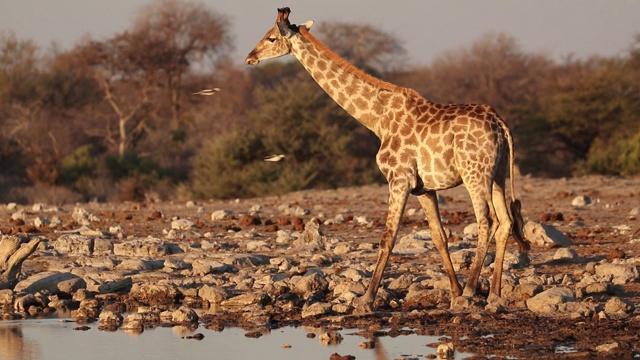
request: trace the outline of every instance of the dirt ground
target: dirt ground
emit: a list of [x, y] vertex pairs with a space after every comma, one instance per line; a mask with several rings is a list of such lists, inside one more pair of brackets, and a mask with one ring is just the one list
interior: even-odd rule
[[[374, 314], [301, 318], [299, 314], [270, 313], [272, 326], [300, 325], [357, 328], [370, 337], [399, 335], [406, 332], [451, 337], [457, 350], [497, 358], [640, 358], [640, 282], [636, 280], [621, 287], [616, 295], [635, 305], [635, 311], [625, 318], [602, 318], [595, 314], [591, 317], [541, 316], [524, 309], [509, 309], [495, 313], [481, 310], [450, 311], [446, 302], [433, 308], [379, 306]], [[377, 247], [383, 229], [388, 198], [387, 186], [366, 186], [354, 188], [297, 192], [283, 196], [225, 201], [196, 201], [195, 205], [188, 206], [183, 202], [161, 202], [81, 205], [101, 218], [100, 229], [122, 224], [125, 234], [136, 237], [162, 236], [172, 218], [188, 219], [196, 223], [198, 232], [220, 234], [251, 228], [267, 236], [275, 237], [275, 228], [294, 230], [296, 215], [285, 216], [279, 208], [282, 204], [311, 210], [309, 214], [299, 216], [303, 223], [320, 216], [331, 218], [338, 214], [346, 214], [347, 221], [342, 224], [325, 225], [322, 230], [325, 235], [354, 243], [370, 243]], [[566, 274], [580, 274], [588, 263], [604, 261], [613, 257], [635, 260], [636, 266], [640, 265], [640, 215], [635, 214], [640, 206], [640, 178], [589, 177], [555, 180], [518, 177], [516, 183], [516, 192], [522, 203], [524, 219], [551, 224], [571, 239], [579, 259], [571, 261], [553, 261], [557, 248], [533, 246], [530, 252], [531, 264], [525, 268], [508, 271], [521, 275], [534, 267], [537, 272], [551, 277]], [[468, 195], [463, 187], [440, 192], [445, 201], [440, 208], [445, 226], [453, 232], [450, 243], [455, 244], [465, 226], [475, 222]], [[402, 264], [415, 264], [416, 269], [426, 265], [440, 266], [436, 251], [419, 255], [393, 255], [385, 277], [397, 277]], [[243, 318], [230, 312], [200, 320], [207, 326], [243, 326]], [[428, 226], [420, 217], [406, 215], [398, 237]], [[24, 230], [30, 230], [28, 222], [24, 225], [9, 222], [10, 213], [5, 211], [0, 222], [0, 229], [4, 234]], [[241, 215], [260, 205], [260, 224], [242, 222]], [[67, 230], [78, 226], [69, 219], [73, 206], [63, 206], [60, 216]], [[222, 209], [232, 210], [235, 215], [224, 221], [211, 221], [211, 212]], [[592, 204], [581, 207], [572, 206], [572, 199], [582, 195], [590, 197]], [[40, 229], [35, 233], [53, 240], [61, 233], [52, 229]], [[419, 209], [417, 200], [412, 196], [406, 210]], [[367, 217], [370, 226], [362, 226], [357, 223], [356, 217]], [[603, 303], [608, 295], [584, 300]], [[615, 343], [607, 353], [596, 347]], [[28, 272], [29, 263], [38, 263], [36, 258], [24, 263]], [[509, 244], [509, 250], [515, 251], [515, 244]], [[467, 276], [463, 269], [460, 275]]]

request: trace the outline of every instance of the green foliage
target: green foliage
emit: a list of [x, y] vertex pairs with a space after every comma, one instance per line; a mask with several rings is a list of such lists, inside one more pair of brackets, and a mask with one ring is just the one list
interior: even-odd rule
[[104, 162], [110, 176], [114, 180], [119, 180], [128, 177], [135, 177], [141, 175], [147, 175], [158, 172], [159, 170], [152, 160], [145, 157], [140, 157], [135, 151], [126, 151], [122, 157], [121, 157], [116, 154], [107, 154], [104, 159]]
[[630, 176], [640, 174], [640, 129], [635, 135], [621, 139], [608, 141], [596, 139], [591, 147], [586, 160], [582, 164], [582, 170], [587, 173], [593, 172], [602, 174]]
[[[356, 129], [363, 128], [339, 107], [313, 82], [306, 77], [299, 76], [280, 83], [275, 79], [266, 80], [267, 85], [258, 87], [254, 94], [255, 110], [250, 113], [252, 127], [218, 138], [202, 149], [194, 165], [192, 190], [198, 197], [247, 197], [272, 194], [278, 194], [315, 187], [334, 187], [370, 182], [379, 172], [373, 162], [377, 143]], [[284, 160], [276, 163], [262, 161], [263, 157], [271, 154], [285, 154]], [[355, 148], [360, 152], [352, 152]]]

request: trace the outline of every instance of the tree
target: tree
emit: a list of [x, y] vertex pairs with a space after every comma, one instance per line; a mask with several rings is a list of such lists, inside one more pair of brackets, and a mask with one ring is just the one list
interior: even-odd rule
[[172, 130], [177, 132], [180, 128], [180, 122], [181, 93], [184, 77], [191, 70], [202, 70], [208, 68], [204, 60], [209, 59], [213, 65], [216, 59], [225, 57], [232, 46], [228, 32], [229, 23], [225, 17], [212, 11], [202, 3], [184, 0], [158, 0], [142, 8], [135, 20], [132, 28], [128, 35], [132, 47], [136, 49], [135, 58], [140, 67], [149, 72], [156, 72], [164, 78], [164, 85], [167, 89], [169, 102], [171, 110]]
[[355, 65], [365, 70], [379, 76], [387, 72], [400, 68], [404, 63], [405, 50], [400, 40], [394, 36], [372, 25], [334, 21], [329, 21], [318, 24], [317, 29], [318, 37], [331, 49]]

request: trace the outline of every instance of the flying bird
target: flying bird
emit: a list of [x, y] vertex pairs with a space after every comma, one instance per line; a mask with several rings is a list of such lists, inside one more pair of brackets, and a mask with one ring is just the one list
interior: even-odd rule
[[284, 159], [285, 155], [279, 154], [281, 155], [270, 155], [265, 157], [264, 160], [265, 161], [276, 162], [280, 161]]
[[205, 89], [194, 93], [192, 94], [197, 95], [210, 96], [215, 94], [215, 93], [220, 91], [220, 88], [214, 88], [210, 89]]

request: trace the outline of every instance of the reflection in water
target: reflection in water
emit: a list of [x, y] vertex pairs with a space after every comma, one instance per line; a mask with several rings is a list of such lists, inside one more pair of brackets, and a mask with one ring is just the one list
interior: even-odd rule
[[[115, 358], [166, 359], [251, 359], [276, 358], [281, 360], [294, 359], [329, 359], [331, 354], [352, 355], [359, 360], [384, 360], [409, 357], [423, 358], [429, 355], [435, 355], [435, 350], [424, 345], [438, 341], [438, 337], [422, 336], [413, 334], [394, 337], [366, 337], [351, 335], [358, 332], [357, 328], [339, 330], [344, 339], [337, 345], [321, 345], [318, 337], [325, 329], [285, 328], [272, 330], [257, 338], [249, 338], [245, 336], [246, 330], [238, 328], [228, 328], [221, 332], [199, 327], [148, 328], [141, 334], [132, 336], [121, 330], [111, 331], [99, 331], [97, 323], [89, 324], [90, 329], [86, 331], [74, 331], [75, 323], [62, 322], [58, 319], [31, 320], [0, 322], [0, 359], [13, 360], [110, 360]], [[375, 342], [374, 349], [362, 349], [358, 345], [367, 340]], [[201, 341], [185, 339], [197, 331], [205, 336]], [[472, 354], [456, 353], [454, 359], [462, 359]], [[312, 339], [306, 336], [309, 331], [319, 335]]]
[[37, 359], [41, 358], [37, 344], [33, 341], [24, 339], [22, 331], [22, 327], [19, 325], [5, 326], [0, 326], [0, 359], [13, 360], [18, 360]]

